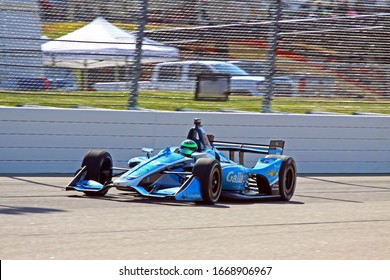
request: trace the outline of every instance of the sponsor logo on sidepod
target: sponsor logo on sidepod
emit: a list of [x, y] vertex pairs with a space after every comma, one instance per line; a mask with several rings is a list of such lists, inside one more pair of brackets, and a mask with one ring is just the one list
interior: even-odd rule
[[233, 172], [235, 171], [232, 171], [228, 173], [226, 177], [226, 181], [228, 182], [235, 183], [243, 183], [245, 179], [244, 176], [245, 175], [241, 172], [239, 172], [236, 174]]

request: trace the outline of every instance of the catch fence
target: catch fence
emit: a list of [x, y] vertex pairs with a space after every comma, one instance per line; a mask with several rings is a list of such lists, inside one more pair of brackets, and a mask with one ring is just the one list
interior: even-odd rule
[[[215, 110], [306, 112], [319, 111], [349, 113], [390, 113], [390, 60], [389, 56], [390, 38], [390, 1], [354, 0], [345, 1], [243, 0], [239, 1], [227, 0], [121, 0], [111, 1], [73, 0], [1, 0], [0, 8], [0, 105], [14, 106], [37, 105], [61, 107], [98, 107], [120, 109]], [[210, 91], [229, 95], [228, 101], [194, 101], [198, 76], [227, 74], [231, 81], [226, 89], [216, 77], [214, 83], [210, 83]]]

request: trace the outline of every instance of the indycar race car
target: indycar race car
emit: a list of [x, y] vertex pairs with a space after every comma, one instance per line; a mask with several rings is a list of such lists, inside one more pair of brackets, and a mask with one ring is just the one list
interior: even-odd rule
[[[179, 146], [165, 148], [152, 157], [153, 150], [148, 148], [142, 148], [146, 155], [129, 159], [127, 168], [113, 167], [112, 157], [108, 152], [100, 150], [91, 150], [85, 156], [79, 169], [66, 189], [80, 191], [89, 196], [104, 196], [111, 187], [123, 191], [129, 191], [144, 197], [163, 198], [168, 198], [180, 201], [192, 201], [207, 204], [214, 204], [222, 197], [229, 199], [245, 200], [252, 199], [279, 199], [288, 202], [294, 194], [296, 183], [296, 166], [294, 158], [282, 155], [284, 147], [284, 140], [271, 140], [269, 145], [251, 144], [215, 141], [213, 135], [207, 135], [202, 127], [200, 119], [195, 119], [194, 126], [189, 132], [185, 141]], [[244, 153], [262, 154], [253, 167], [244, 167]], [[235, 156], [238, 152], [238, 162], [235, 162]]]

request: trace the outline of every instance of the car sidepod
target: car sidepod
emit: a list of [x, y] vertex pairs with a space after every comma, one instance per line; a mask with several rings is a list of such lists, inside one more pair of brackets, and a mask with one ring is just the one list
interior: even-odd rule
[[248, 176], [247, 168], [237, 164], [232, 164], [228, 163], [230, 164], [221, 164], [222, 170], [222, 190], [225, 191], [240, 191], [244, 190]]
[[264, 158], [260, 158], [253, 168], [246, 168], [239, 165], [225, 165], [223, 172], [224, 183], [223, 188], [223, 198], [233, 200], [245, 200], [268, 199], [277, 199], [285, 201], [290, 200], [293, 195], [295, 189], [296, 175], [296, 168], [294, 160], [291, 157], [279, 155], [268, 155]]

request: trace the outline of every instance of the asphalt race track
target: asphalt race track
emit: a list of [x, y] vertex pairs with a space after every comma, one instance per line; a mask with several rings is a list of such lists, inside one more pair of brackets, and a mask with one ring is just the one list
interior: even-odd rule
[[105, 198], [89, 198], [80, 193], [63, 191], [63, 187], [70, 181], [70, 177], [58, 176], [12, 176], [0, 176], [1, 199], [0, 206], [0, 259], [6, 260], [17, 259], [123, 259], [152, 259], [198, 259], [202, 260], [219, 259], [295, 259], [299, 260], [322, 259], [364, 259], [369, 260], [390, 259], [390, 176], [327, 177], [305, 176], [299, 177], [296, 193], [291, 202], [285, 203], [275, 201], [242, 203], [223, 201], [214, 206], [205, 206], [189, 203], [145, 199], [112, 189]]

